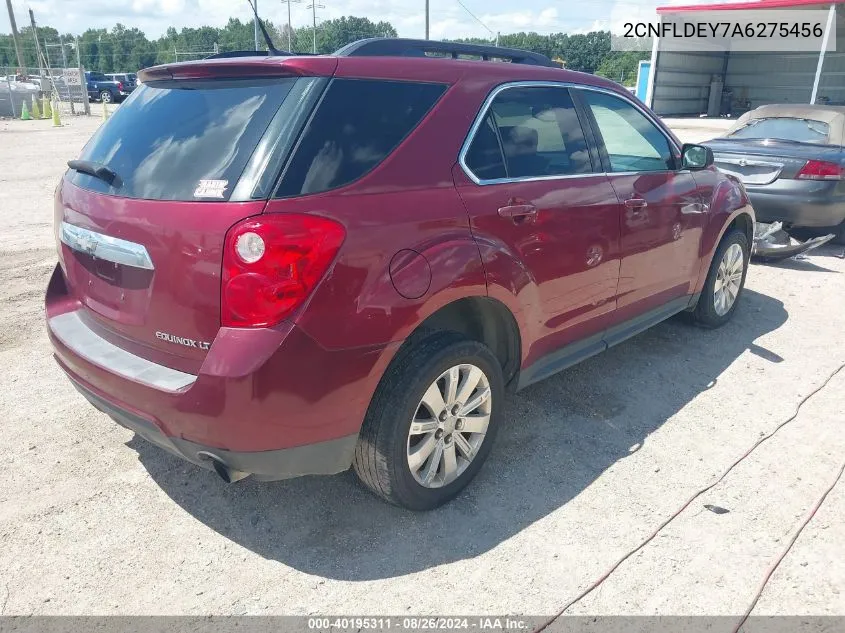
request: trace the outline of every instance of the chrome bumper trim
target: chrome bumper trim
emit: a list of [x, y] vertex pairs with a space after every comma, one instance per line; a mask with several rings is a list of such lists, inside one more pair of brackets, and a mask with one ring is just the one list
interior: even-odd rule
[[193, 384], [196, 380], [197, 376], [166, 367], [137, 356], [113, 344], [95, 333], [84, 323], [77, 312], [68, 312], [49, 319], [48, 324], [52, 332], [64, 345], [84, 359], [100, 367], [123, 377], [163, 391], [178, 392]]

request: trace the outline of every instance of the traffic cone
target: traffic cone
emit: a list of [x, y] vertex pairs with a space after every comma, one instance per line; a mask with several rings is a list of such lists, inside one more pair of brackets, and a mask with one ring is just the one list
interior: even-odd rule
[[27, 121], [32, 119], [32, 118], [29, 111], [26, 101], [23, 101], [21, 111], [21, 120]]
[[102, 102], [103, 108], [102, 117], [103, 121], [106, 121], [109, 117], [109, 113], [107, 107], [107, 105], [105, 101]]
[[62, 124], [60, 119], [60, 115], [59, 111], [58, 104], [54, 104], [56, 105], [52, 108], [52, 118], [54, 127], [61, 127]]
[[36, 119], [40, 119], [42, 116], [41, 111], [39, 106], [39, 102], [37, 98], [33, 98], [32, 103], [32, 118]]
[[48, 119], [52, 118], [52, 111], [50, 99], [45, 95], [42, 102], [42, 116], [44, 119]]

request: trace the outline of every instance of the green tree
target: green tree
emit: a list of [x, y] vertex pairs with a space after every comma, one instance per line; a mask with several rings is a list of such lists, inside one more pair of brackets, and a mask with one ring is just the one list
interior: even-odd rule
[[565, 61], [566, 68], [589, 73], [594, 73], [599, 67], [604, 59], [611, 52], [611, 39], [609, 31], [598, 31], [585, 34], [569, 35], [564, 46], [560, 53]]
[[[316, 35], [317, 53], [329, 54], [350, 43], [360, 39], [378, 37], [397, 37], [397, 30], [388, 22], [382, 21], [375, 23], [366, 18], [351, 16], [339, 18], [325, 21], [317, 26]], [[294, 52], [312, 52], [313, 38], [314, 32], [312, 27], [296, 29], [294, 45]]]
[[595, 74], [602, 76], [630, 87], [635, 85], [638, 70], [639, 62], [650, 58], [650, 53], [644, 52], [611, 52], [604, 59], [597, 70]]

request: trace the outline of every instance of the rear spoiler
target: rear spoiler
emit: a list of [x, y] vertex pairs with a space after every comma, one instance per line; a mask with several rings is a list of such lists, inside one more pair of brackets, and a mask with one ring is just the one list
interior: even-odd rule
[[301, 76], [332, 76], [337, 66], [337, 59], [332, 57], [233, 57], [192, 61], [161, 65], [138, 71], [138, 77], [143, 83], [174, 80], [261, 78]]

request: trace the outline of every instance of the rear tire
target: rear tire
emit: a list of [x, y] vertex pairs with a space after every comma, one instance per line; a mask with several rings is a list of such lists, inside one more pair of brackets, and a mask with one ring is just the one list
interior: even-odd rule
[[[361, 482], [377, 495], [390, 503], [414, 510], [433, 509], [453, 499], [475, 476], [488, 456], [498, 430], [504, 395], [503, 373], [499, 361], [487, 346], [452, 332], [435, 332], [413, 342], [399, 352], [379, 384], [366, 416], [355, 452], [353, 467]], [[481, 403], [471, 408], [477, 400]]]
[[708, 328], [718, 328], [728, 322], [733, 316], [744, 288], [748, 267], [750, 251], [747, 237], [742, 231], [734, 229], [729, 231], [723, 238], [716, 250], [703, 288], [697, 304], [692, 313], [692, 319], [698, 325]]
[[835, 236], [832, 242], [839, 245], [845, 245], [845, 220], [839, 224], [835, 232]]
[[100, 94], [100, 98], [102, 102], [107, 103], [112, 103], [114, 100], [112, 93], [108, 91], [102, 91]]

